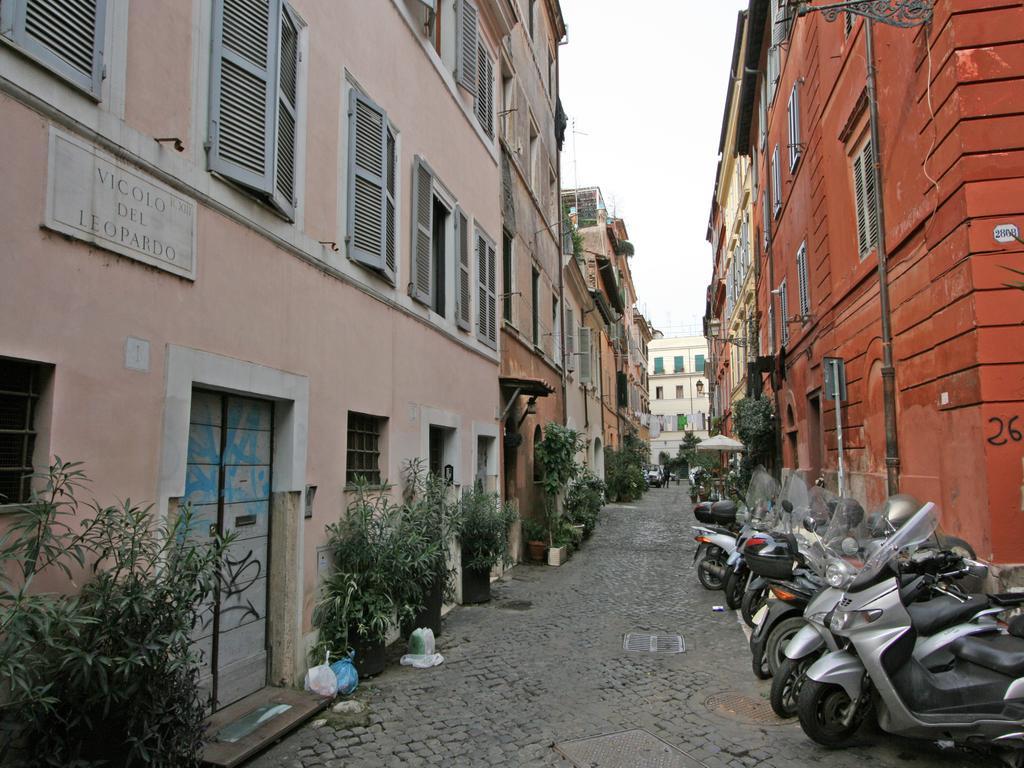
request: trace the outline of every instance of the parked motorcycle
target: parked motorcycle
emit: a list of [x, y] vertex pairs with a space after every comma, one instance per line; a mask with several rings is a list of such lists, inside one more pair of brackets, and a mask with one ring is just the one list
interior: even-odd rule
[[745, 522], [737, 538], [735, 550], [731, 553], [727, 563], [726, 577], [724, 587], [726, 604], [731, 610], [741, 609], [744, 596], [748, 590], [751, 574], [743, 555], [747, 542], [752, 539], [776, 528], [779, 523], [780, 506], [778, 506], [779, 486], [763, 467], [757, 467], [752, 474], [745, 497], [746, 509]]
[[[846, 745], [875, 704], [879, 726], [887, 732], [911, 737], [952, 739], [963, 745], [986, 746], [1001, 752], [1009, 765], [1024, 767], [1024, 627], [1018, 620], [1008, 627], [976, 631], [974, 620], [980, 612], [1024, 602], [1024, 596], [996, 596], [992, 607], [984, 597], [967, 598], [947, 588], [948, 579], [966, 572], [981, 577], [979, 565], [946, 550], [921, 548], [935, 533], [938, 523], [935, 505], [929, 502], [873, 552], [859, 569], [849, 562], [832, 570], [837, 584], [845, 591], [828, 623], [830, 630], [847, 645], [824, 655], [809, 668], [797, 702], [802, 729], [815, 741], [831, 748]], [[936, 592], [945, 599], [917, 603], [919, 597]], [[924, 641], [919, 640], [942, 627], [948, 628]]]

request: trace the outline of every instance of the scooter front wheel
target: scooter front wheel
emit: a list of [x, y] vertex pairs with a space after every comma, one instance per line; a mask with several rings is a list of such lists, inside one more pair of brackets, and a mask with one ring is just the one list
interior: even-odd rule
[[734, 610], [740, 608], [748, 579], [748, 573], [745, 568], [741, 570], [730, 570], [725, 582], [724, 588], [726, 604], [729, 609]]
[[746, 589], [742, 597], [740, 606], [742, 618], [748, 626], [753, 628], [754, 624], [754, 616], [763, 605], [767, 602], [768, 596], [768, 587], [762, 587], [757, 589]]
[[770, 698], [771, 708], [781, 718], [786, 719], [794, 717], [798, 714], [798, 705], [800, 693], [806, 678], [806, 672], [822, 653], [816, 652], [799, 659], [785, 658], [773, 677]]
[[801, 726], [807, 736], [817, 743], [826, 747], [835, 748], [847, 746], [851, 742], [863, 719], [863, 713], [850, 712], [857, 705], [841, 686], [807, 679], [804, 683], [798, 700], [798, 713]]

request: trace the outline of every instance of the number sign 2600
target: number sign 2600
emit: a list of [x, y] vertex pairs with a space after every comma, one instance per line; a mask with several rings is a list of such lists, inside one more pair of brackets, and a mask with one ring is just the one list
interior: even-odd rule
[[1002, 446], [1011, 442], [1020, 443], [1024, 438], [1021, 429], [1014, 425], [1020, 417], [1013, 416], [1008, 419], [995, 417], [988, 419], [989, 423], [994, 425], [997, 430], [994, 435], [988, 436], [987, 443], [997, 446]]

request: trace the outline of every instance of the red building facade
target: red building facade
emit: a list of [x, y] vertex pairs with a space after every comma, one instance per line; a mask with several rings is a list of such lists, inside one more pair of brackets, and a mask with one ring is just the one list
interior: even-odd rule
[[[1024, 250], [1011, 234], [1024, 226], [1024, 17], [1022, 4], [995, 0], [937, 0], [929, 24], [906, 29], [842, 13], [833, 22], [815, 10], [796, 18], [783, 0], [751, 0], [747, 21], [746, 72], [740, 94], [740, 128], [734, 152], [751, 157], [755, 167], [753, 238], [759, 257], [757, 297], [761, 351], [777, 371], [765, 391], [775, 399], [781, 434], [781, 465], [813, 480], [822, 473], [835, 489], [839, 457], [834, 405], [823, 395], [823, 358], [844, 360], [849, 390], [842, 411], [846, 491], [871, 506], [883, 500], [892, 487], [939, 504], [945, 529], [970, 541], [979, 555], [1004, 565], [1003, 579], [1023, 582], [1024, 555], [1024, 292], [1006, 285], [1015, 278], [1005, 267], [1024, 268]], [[890, 326], [892, 394], [886, 395], [885, 315]], [[887, 269], [888, 312], [884, 312], [879, 250]], [[868, 60], [876, 66], [876, 99], [869, 88]], [[880, 157], [879, 180], [872, 175], [874, 148]], [[872, 103], [877, 104], [876, 141], [872, 142]], [[895, 418], [887, 431], [887, 406]]]

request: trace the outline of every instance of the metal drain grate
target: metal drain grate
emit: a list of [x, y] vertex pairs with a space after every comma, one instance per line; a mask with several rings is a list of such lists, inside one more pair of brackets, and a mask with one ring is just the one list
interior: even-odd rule
[[733, 692], [723, 692], [711, 696], [704, 702], [708, 710], [741, 721], [761, 725], [782, 725], [792, 721], [782, 720], [776, 715], [767, 702], [761, 699], [747, 696]]
[[608, 735], [582, 739], [556, 744], [554, 749], [580, 768], [702, 768], [703, 764], [694, 759], [648, 732], [640, 729], [636, 729]]
[[681, 635], [655, 635], [639, 633], [629, 633], [624, 636], [623, 650], [629, 652], [674, 653], [681, 653], [685, 651], [685, 644]]

